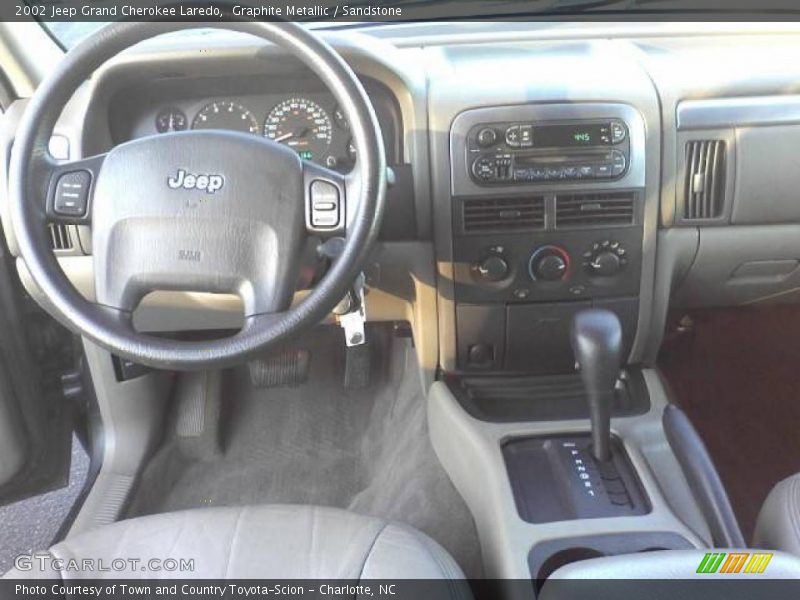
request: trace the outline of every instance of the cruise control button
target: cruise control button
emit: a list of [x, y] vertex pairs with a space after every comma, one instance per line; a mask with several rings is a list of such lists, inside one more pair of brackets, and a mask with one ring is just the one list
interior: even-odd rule
[[311, 200], [311, 225], [315, 227], [332, 228], [338, 226], [340, 215], [340, 201], [338, 188], [330, 182], [319, 180], [312, 181], [310, 192]]
[[91, 175], [88, 171], [83, 170], [66, 173], [60, 176], [55, 187], [53, 205], [53, 211], [59, 215], [75, 217], [82, 216], [86, 213], [88, 206], [89, 189], [91, 182]]

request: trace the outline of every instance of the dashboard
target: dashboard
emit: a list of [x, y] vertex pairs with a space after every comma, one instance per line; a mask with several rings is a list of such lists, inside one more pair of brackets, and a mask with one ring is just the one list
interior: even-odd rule
[[[575, 24], [541, 30], [530, 24], [490, 24], [376, 27], [372, 36], [356, 30], [325, 35], [359, 75], [375, 108], [395, 182], [388, 190], [384, 229], [367, 274], [369, 319], [410, 322], [425, 372], [557, 372], [572, 368], [565, 329], [574, 311], [590, 305], [614, 309], [623, 323], [629, 360], [636, 364], [655, 360], [669, 309], [800, 301], [800, 179], [796, 149], [800, 138], [800, 29], [766, 34], [740, 24], [695, 24], [689, 37], [683, 24]], [[108, 68], [72, 102], [55, 131], [73, 142], [73, 158], [105, 152], [116, 144], [166, 131], [219, 127], [267, 137], [293, 147], [304, 159], [347, 172], [359, 158], [332, 95], [299, 63], [277, 49], [221, 33], [151, 42]], [[148, 330], [233, 327], [232, 306], [181, 296], [165, 296], [149, 315]], [[91, 293], [91, 233], [74, 229], [60, 235], [53, 245], [72, 279]], [[14, 253], [13, 227], [4, 227]]]

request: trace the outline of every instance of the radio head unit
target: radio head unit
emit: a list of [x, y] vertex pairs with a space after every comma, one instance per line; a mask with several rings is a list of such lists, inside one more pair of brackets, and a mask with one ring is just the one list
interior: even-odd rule
[[480, 184], [503, 184], [588, 180], [611, 180], [623, 176], [627, 170], [630, 156], [628, 128], [624, 120], [588, 120], [557, 122], [510, 122], [480, 123], [470, 128], [466, 139], [467, 169], [474, 182]]

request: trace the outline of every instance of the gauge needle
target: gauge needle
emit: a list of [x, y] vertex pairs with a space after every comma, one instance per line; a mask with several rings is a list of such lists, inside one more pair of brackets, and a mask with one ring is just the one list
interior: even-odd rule
[[275, 138], [274, 139], [275, 142], [280, 142], [290, 138], [294, 136], [294, 132], [290, 132], [285, 134], [284, 134]]

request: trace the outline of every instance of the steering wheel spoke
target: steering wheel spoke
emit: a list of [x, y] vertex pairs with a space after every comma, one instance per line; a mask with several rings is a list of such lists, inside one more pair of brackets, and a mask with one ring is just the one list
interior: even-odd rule
[[343, 235], [347, 226], [347, 202], [348, 190], [347, 179], [344, 175], [332, 170], [310, 162], [303, 162], [305, 200], [305, 214], [306, 228], [309, 233], [324, 238], [334, 237]]
[[75, 161], [50, 163], [48, 171], [44, 176], [49, 182], [47, 187], [46, 210], [48, 222], [69, 224], [86, 225], [91, 224], [91, 211], [94, 198], [95, 184], [106, 155], [102, 154]]

